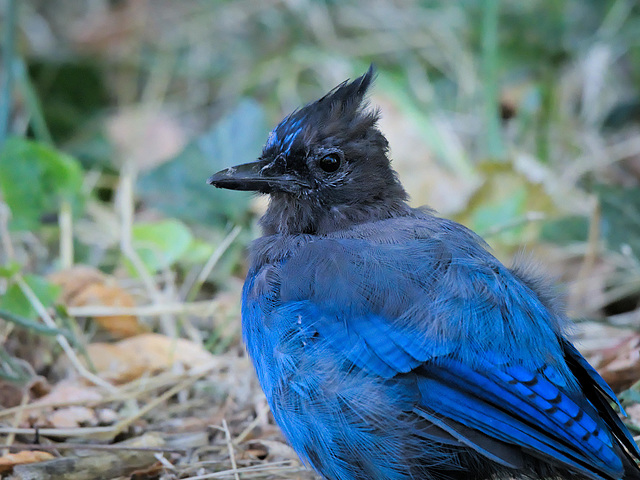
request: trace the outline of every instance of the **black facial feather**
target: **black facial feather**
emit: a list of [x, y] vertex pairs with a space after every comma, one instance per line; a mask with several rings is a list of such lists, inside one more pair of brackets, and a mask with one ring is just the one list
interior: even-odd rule
[[271, 200], [268, 212], [260, 222], [267, 233], [321, 233], [341, 228], [345, 225], [405, 214], [409, 211], [405, 201], [407, 196], [389, 162], [387, 140], [377, 128], [379, 113], [368, 108], [365, 96], [374, 78], [374, 70], [371, 66], [366, 73], [353, 81], [340, 84], [323, 97], [290, 114], [272, 131], [262, 153], [261, 159], [280, 172], [298, 181], [270, 191]]

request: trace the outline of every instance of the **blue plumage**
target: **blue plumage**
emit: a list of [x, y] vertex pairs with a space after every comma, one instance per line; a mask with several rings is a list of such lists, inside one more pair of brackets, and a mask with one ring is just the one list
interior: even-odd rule
[[275, 418], [294, 449], [325, 478], [334, 480], [539, 478], [640, 479], [636, 460], [640, 453], [631, 436], [609, 404], [617, 401], [613, 392], [564, 337], [566, 319], [549, 286], [523, 268], [508, 269], [490, 254], [482, 240], [463, 226], [406, 205], [406, 195], [388, 162], [386, 141], [376, 127], [377, 113], [365, 110], [361, 102], [373, 76], [371, 69], [364, 77], [341, 85], [324, 97], [289, 116], [273, 132], [258, 162], [216, 173], [209, 181], [219, 187], [261, 191], [272, 195], [269, 209], [261, 223], [266, 234], [251, 246], [250, 270], [243, 291], [243, 336]]

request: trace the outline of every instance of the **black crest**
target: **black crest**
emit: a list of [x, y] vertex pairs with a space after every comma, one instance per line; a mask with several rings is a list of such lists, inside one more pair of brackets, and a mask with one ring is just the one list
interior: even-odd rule
[[372, 126], [377, 119], [377, 112], [364, 113], [366, 105], [363, 101], [367, 91], [371, 85], [375, 76], [375, 69], [372, 64], [366, 73], [352, 81], [347, 80], [339, 85], [315, 102], [310, 103], [286, 117], [271, 133], [264, 148], [263, 154], [267, 154], [275, 151], [287, 155], [296, 149], [317, 140], [318, 135], [330, 136], [341, 130], [351, 131], [358, 126], [366, 128]]

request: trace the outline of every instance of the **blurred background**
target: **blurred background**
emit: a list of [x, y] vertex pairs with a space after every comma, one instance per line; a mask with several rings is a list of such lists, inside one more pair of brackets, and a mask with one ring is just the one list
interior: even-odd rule
[[[0, 454], [16, 477], [40, 469], [42, 460], [66, 455], [78, 461], [77, 471], [91, 470], [68, 444], [117, 445], [119, 470], [99, 470], [101, 478], [190, 478], [215, 472], [216, 477], [308, 478], [271, 419], [240, 342], [239, 296], [246, 269], [246, 247], [259, 233], [256, 222], [266, 205], [264, 197], [209, 188], [205, 179], [221, 168], [256, 159], [271, 128], [294, 109], [321, 96], [343, 80], [361, 75], [374, 62], [379, 72], [369, 100], [382, 113], [381, 128], [390, 141], [392, 160], [416, 207], [425, 204], [481, 233], [504, 263], [523, 252], [562, 284], [569, 315], [578, 321], [572, 334], [581, 350], [624, 399], [633, 433], [640, 434], [640, 6], [633, 0], [462, 0], [451, 1], [219, 0], [0, 0], [0, 407]], [[129, 449], [132, 443], [163, 450], [163, 459]], [[29, 451], [38, 427], [41, 452]], [[108, 454], [92, 455], [95, 464]]]

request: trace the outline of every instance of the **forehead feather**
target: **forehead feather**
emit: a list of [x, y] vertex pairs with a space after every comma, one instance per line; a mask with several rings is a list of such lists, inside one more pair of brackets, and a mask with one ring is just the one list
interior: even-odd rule
[[297, 111], [285, 118], [269, 135], [267, 142], [265, 146], [265, 150], [275, 149], [285, 154], [289, 154], [295, 141], [298, 137], [305, 127], [305, 116], [299, 116], [300, 111]]

